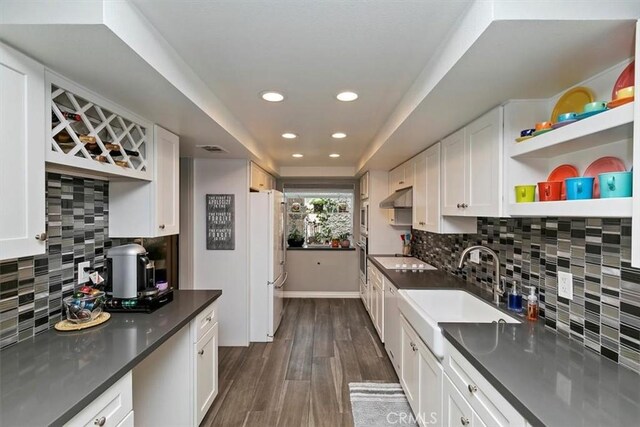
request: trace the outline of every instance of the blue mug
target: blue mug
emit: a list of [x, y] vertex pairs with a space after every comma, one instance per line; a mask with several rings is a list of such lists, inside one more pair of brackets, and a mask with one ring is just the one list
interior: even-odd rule
[[576, 177], [574, 178], [566, 178], [565, 180], [567, 200], [574, 200], [591, 199], [593, 194], [593, 189], [594, 177]]
[[598, 175], [599, 180], [600, 198], [631, 197], [632, 195], [632, 172], [611, 172]]

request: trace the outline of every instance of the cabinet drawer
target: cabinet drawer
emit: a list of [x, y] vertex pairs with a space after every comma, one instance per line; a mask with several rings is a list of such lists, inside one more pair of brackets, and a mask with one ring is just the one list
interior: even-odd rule
[[451, 381], [462, 394], [480, 418], [486, 423], [496, 426], [525, 426], [524, 417], [517, 412], [511, 405], [457, 350], [448, 343], [445, 347], [444, 369]]
[[96, 426], [107, 427], [111, 426], [115, 427], [119, 425], [133, 409], [132, 388], [132, 375], [129, 371], [117, 382], [86, 407], [65, 425], [70, 427], [81, 426]]
[[134, 412], [132, 411], [116, 426], [119, 427], [134, 427]]
[[199, 314], [196, 317], [191, 323], [192, 327], [192, 338], [194, 343], [198, 342], [213, 326], [218, 320], [217, 315], [217, 301], [206, 308]]

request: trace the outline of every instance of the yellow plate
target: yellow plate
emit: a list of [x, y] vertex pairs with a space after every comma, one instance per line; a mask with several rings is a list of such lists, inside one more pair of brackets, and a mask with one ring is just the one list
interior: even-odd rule
[[582, 112], [585, 104], [593, 102], [595, 98], [592, 90], [586, 87], [577, 87], [572, 89], [571, 89], [563, 94], [554, 107], [552, 113], [550, 120], [555, 123], [557, 121], [557, 117], [561, 114], [569, 113], [573, 112], [578, 113]]
[[520, 137], [515, 138], [515, 141], [519, 143], [520, 142], [533, 138], [533, 135], [528, 136]]

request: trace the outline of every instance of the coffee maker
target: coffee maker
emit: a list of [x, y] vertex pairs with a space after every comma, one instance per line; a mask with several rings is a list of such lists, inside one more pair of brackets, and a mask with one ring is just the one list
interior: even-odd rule
[[143, 246], [136, 244], [128, 244], [112, 248], [107, 251], [106, 264], [107, 262], [107, 294], [115, 298], [122, 298], [127, 299], [140, 297], [155, 290], [155, 273], [152, 261], [148, 258], [148, 254]]
[[106, 263], [107, 273], [106, 286], [107, 300], [104, 307], [108, 311], [131, 311], [150, 312], [173, 300], [173, 293], [171, 288], [161, 292], [155, 287], [155, 275], [154, 262], [148, 258], [148, 253], [143, 246], [136, 244], [128, 244], [108, 249], [106, 257]]

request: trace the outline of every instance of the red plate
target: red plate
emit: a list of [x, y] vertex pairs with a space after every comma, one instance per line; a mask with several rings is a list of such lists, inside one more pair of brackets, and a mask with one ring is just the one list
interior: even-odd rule
[[573, 166], [568, 164], [564, 164], [555, 168], [548, 176], [547, 181], [560, 181], [563, 183], [561, 193], [561, 200], [566, 200], [566, 185], [564, 181], [567, 178], [578, 177], [580, 176], [578, 170]]
[[622, 172], [626, 171], [626, 167], [624, 163], [621, 159], [614, 157], [603, 157], [596, 160], [588, 166], [583, 175], [586, 177], [594, 177], [593, 198], [599, 198], [600, 196], [598, 174], [612, 172]]
[[634, 86], [634, 79], [635, 63], [635, 59], [624, 69], [618, 78], [612, 89], [612, 95], [611, 99], [614, 100], [616, 99], [616, 92], [621, 89], [630, 86]]

